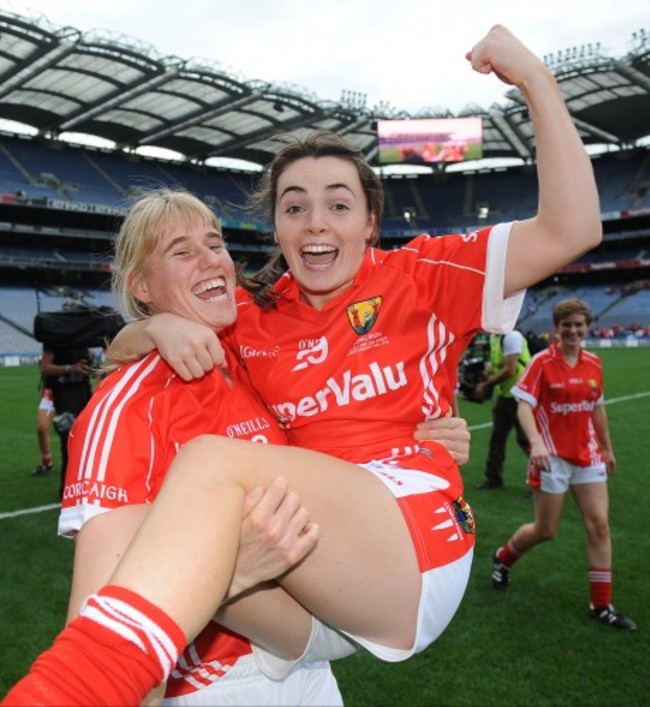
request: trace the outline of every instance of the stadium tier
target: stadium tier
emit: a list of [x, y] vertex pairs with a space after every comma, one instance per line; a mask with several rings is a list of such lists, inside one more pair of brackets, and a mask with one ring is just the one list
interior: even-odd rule
[[[128, 154], [79, 147], [52, 140], [47, 141], [0, 135], [0, 194], [4, 204], [18, 203], [60, 210], [122, 214], [133, 196], [144, 189], [160, 186], [183, 187], [198, 195], [217, 210], [226, 225], [237, 230], [262, 230], [263, 224], [248, 213], [244, 203], [254, 177], [249, 174], [183, 163], [167, 162]], [[437, 233], [474, 228], [485, 223], [526, 218], [535, 212], [537, 200], [535, 168], [528, 166], [521, 167], [416, 175], [391, 175], [383, 178], [387, 198], [383, 229], [387, 237], [408, 235], [421, 230]], [[650, 209], [650, 150], [636, 149], [600, 156], [593, 160], [605, 220]]]
[[[108, 289], [113, 238], [128, 203], [143, 189], [162, 186], [188, 189], [209, 203], [222, 218], [233, 258], [249, 270], [259, 269], [272, 251], [264, 223], [251, 217], [244, 206], [255, 175], [42, 140], [6, 135], [0, 137], [0, 284], [3, 288], [0, 312], [5, 325], [0, 333], [0, 354], [39, 351], [35, 341], [28, 347], [24, 338], [8, 342], [7, 326], [27, 337], [37, 309], [59, 309], [63, 299], [56, 294], [62, 286], [77, 288], [82, 299], [111, 300]], [[630, 327], [643, 329], [650, 324], [650, 310], [645, 283], [650, 282], [650, 150], [638, 148], [627, 152], [602, 155], [593, 161], [602, 202], [605, 237], [603, 244], [528, 294], [519, 323], [524, 330], [548, 332], [552, 304], [572, 291], [590, 301], [602, 330], [621, 335]], [[383, 177], [386, 199], [381, 245], [395, 248], [419, 232], [435, 234], [466, 231], [496, 222], [526, 218], [535, 212], [537, 197], [535, 169], [529, 166], [504, 169]]]
[[[383, 182], [386, 199], [380, 240], [384, 249], [398, 247], [418, 233], [468, 232], [494, 223], [527, 218], [535, 213], [538, 201], [534, 135], [529, 111], [515, 88], [505, 93], [503, 105], [467, 110], [482, 123], [481, 151], [484, 159], [459, 165], [437, 164], [398, 174], [379, 159], [378, 125], [399, 117], [408, 119], [438, 117], [349, 101], [323, 101], [311, 92], [282, 84], [247, 79], [219, 67], [154, 53], [136, 41], [54, 25], [48, 20], [0, 9], [0, 77], [3, 82], [0, 119], [19, 121], [36, 135], [0, 132], [0, 334], [0, 355], [29, 347], [24, 339], [4, 344], [8, 327], [29, 338], [31, 321], [38, 308], [59, 308], [69, 290], [79, 299], [110, 299], [108, 288], [114, 235], [131, 200], [144, 189], [163, 186], [188, 189], [209, 204], [221, 218], [232, 256], [248, 272], [261, 268], [274, 248], [264, 219], [246, 209], [246, 199], [256, 175], [246, 171], [210, 166], [214, 158], [243, 159], [262, 167], [280, 147], [279, 133], [303, 134], [319, 127], [339, 132], [375, 166]], [[547, 331], [552, 303], [568, 293], [582, 293], [592, 304], [604, 334], [622, 335], [650, 325], [647, 284], [650, 280], [650, 94], [647, 81], [650, 70], [650, 33], [633, 34], [630, 52], [614, 59], [592, 44], [543, 58], [555, 77], [585, 144], [590, 150], [600, 195], [604, 238], [603, 244], [527, 293], [520, 328]], [[77, 145], [56, 138], [66, 133], [85, 134], [114, 145], [112, 149]], [[176, 161], [142, 156], [142, 147], [164, 148], [183, 157]], [[60, 81], [68, 71], [74, 71], [77, 81]]]

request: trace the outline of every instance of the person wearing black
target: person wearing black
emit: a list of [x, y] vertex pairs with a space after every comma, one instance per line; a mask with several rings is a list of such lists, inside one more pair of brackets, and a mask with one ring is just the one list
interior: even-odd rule
[[89, 401], [92, 393], [90, 378], [92, 355], [88, 348], [72, 348], [54, 347], [44, 343], [40, 367], [45, 387], [51, 389], [55, 411], [54, 426], [60, 438], [61, 448], [61, 485], [59, 491], [62, 493], [68, 459], [67, 446], [69, 432], [74, 420]]
[[487, 379], [477, 385], [477, 395], [489, 397], [493, 389], [497, 388], [492, 414], [492, 431], [485, 468], [485, 480], [476, 487], [480, 490], [491, 490], [503, 488], [503, 468], [506, 454], [507, 438], [514, 427], [518, 445], [527, 457], [529, 445], [528, 440], [517, 417], [517, 403], [510, 389], [518, 381], [531, 357], [526, 339], [517, 329], [505, 335], [490, 335], [490, 369]]

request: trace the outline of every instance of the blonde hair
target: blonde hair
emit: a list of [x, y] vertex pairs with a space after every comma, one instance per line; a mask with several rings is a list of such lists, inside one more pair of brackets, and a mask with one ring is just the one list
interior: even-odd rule
[[146, 192], [134, 202], [123, 221], [115, 243], [115, 258], [112, 276], [112, 288], [121, 300], [125, 313], [134, 318], [139, 319], [148, 317], [151, 313], [148, 305], [135, 298], [131, 290], [135, 278], [143, 274], [147, 265], [147, 260], [163, 237], [175, 226], [185, 226], [200, 222], [221, 232], [219, 220], [216, 214], [198, 198], [186, 191], [163, 188]]
[[585, 316], [587, 325], [591, 324], [593, 317], [592, 312], [588, 304], [582, 300], [577, 298], [568, 298], [558, 302], [553, 309], [553, 322], [556, 327], [564, 319], [573, 314], [581, 314]]

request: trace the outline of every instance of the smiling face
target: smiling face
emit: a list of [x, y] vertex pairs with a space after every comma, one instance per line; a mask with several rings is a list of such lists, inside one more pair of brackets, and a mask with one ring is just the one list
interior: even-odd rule
[[578, 351], [582, 343], [588, 332], [589, 326], [585, 314], [576, 312], [561, 319], [556, 326], [558, 337], [560, 341], [560, 348], [567, 353]]
[[335, 157], [326, 156], [317, 158], [309, 157], [297, 160], [288, 166], [278, 178], [274, 215], [275, 237], [306, 301], [318, 310], [324, 307], [334, 296], [350, 287], [361, 265], [365, 251], [375, 232], [375, 217], [369, 211], [366, 197], [356, 167], [348, 161]]
[[130, 289], [135, 298], [146, 305], [151, 313], [170, 312], [207, 325], [218, 331], [234, 322], [237, 315], [235, 296], [235, 267], [221, 236], [212, 224], [205, 224], [200, 218], [190, 221], [180, 220], [169, 228], [157, 241], [141, 273], [134, 274]]

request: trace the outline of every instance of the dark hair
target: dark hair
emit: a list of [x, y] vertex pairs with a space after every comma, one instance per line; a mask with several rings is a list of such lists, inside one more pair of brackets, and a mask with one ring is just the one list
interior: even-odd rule
[[[384, 193], [380, 179], [365, 159], [360, 149], [351, 146], [340, 136], [330, 131], [318, 130], [301, 139], [295, 136], [286, 136], [281, 139], [286, 143], [274, 157], [264, 170], [257, 189], [252, 194], [250, 200], [252, 208], [263, 214], [272, 225], [275, 221], [275, 211], [278, 181], [286, 169], [296, 161], [306, 158], [334, 157], [345, 160], [354, 165], [359, 176], [369, 211], [374, 215], [375, 230], [367, 245], [376, 245], [379, 238], [379, 229], [384, 203]], [[287, 269], [287, 264], [279, 247], [264, 267], [254, 275], [245, 279], [242, 284], [251, 292], [257, 304], [265, 308], [272, 307], [275, 301], [270, 290], [272, 286]]]

